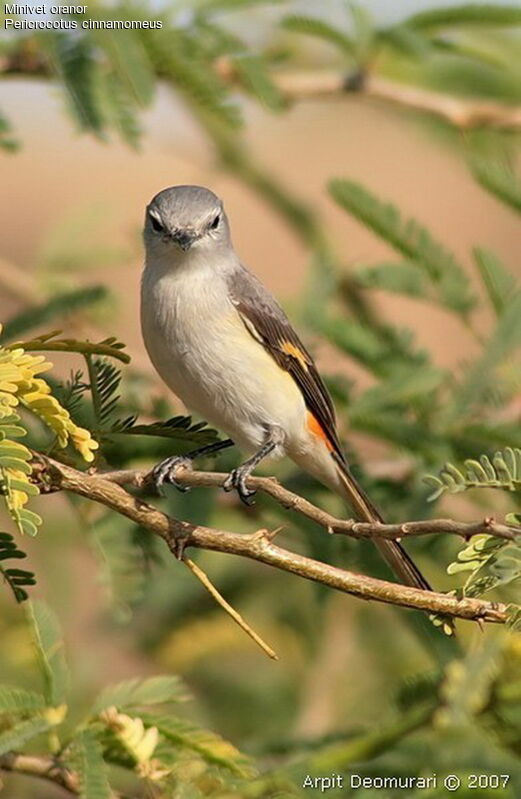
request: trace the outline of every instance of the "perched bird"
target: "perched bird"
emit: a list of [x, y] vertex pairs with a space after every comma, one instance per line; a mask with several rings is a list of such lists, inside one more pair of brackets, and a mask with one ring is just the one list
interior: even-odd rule
[[[167, 458], [153, 470], [159, 489], [165, 481], [176, 484], [175, 473], [179, 466], [191, 464], [193, 458], [236, 444], [249, 457], [226, 479], [225, 490], [237, 489], [241, 500], [249, 504], [253, 493], [246, 484], [251, 471], [268, 456], [289, 456], [297, 465], [344, 498], [360, 521], [382, 521], [380, 514], [352, 475], [337, 436], [333, 403], [311, 357], [276, 300], [238, 258], [231, 241], [229, 224], [221, 201], [210, 189], [194, 186], [175, 186], [159, 192], [147, 206], [144, 233], [146, 259], [141, 288], [141, 319], [144, 342], [152, 362], [162, 379], [187, 407], [223, 431], [231, 438], [182, 456]], [[399, 542], [379, 539], [375, 542], [399, 579], [412, 586], [428, 589], [428, 584]]]

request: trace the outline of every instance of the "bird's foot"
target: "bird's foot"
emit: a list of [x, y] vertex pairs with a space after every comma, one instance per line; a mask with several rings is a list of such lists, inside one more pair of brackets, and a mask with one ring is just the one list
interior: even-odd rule
[[192, 469], [192, 461], [190, 457], [184, 456], [171, 456], [162, 461], [154, 467], [152, 474], [152, 478], [159, 494], [163, 494], [163, 485], [167, 483], [172, 485], [182, 492], [186, 492], [190, 490], [190, 486], [183, 485], [176, 477], [176, 473], [180, 468], [187, 469]]
[[248, 464], [243, 464], [232, 471], [223, 484], [223, 489], [228, 492], [236, 489], [241, 501], [248, 506], [251, 506], [255, 504], [253, 497], [257, 491], [248, 488], [246, 485], [246, 481], [251, 473], [251, 466]]

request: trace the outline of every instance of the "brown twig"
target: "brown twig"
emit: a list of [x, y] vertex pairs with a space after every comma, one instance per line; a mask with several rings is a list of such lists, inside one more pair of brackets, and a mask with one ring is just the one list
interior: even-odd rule
[[59, 763], [52, 758], [48, 757], [28, 755], [10, 752], [0, 756], [0, 770], [18, 773], [42, 778], [60, 786], [73, 795], [79, 795], [80, 791], [80, 783], [78, 775], [61, 766]]
[[[510, 540], [514, 539], [516, 531], [512, 527], [498, 523], [491, 516], [476, 522], [461, 522], [449, 519], [424, 520], [390, 524], [361, 522], [339, 519], [314, 505], [299, 495], [283, 487], [274, 477], [248, 477], [248, 487], [262, 492], [272, 497], [284, 508], [294, 510], [325, 528], [330, 533], [347, 535], [357, 538], [378, 538], [397, 539], [432, 534], [453, 534], [467, 539], [478, 533], [484, 533]], [[195, 471], [179, 469], [175, 477], [181, 485], [192, 487], [222, 487], [228, 474], [222, 473]], [[102, 474], [103, 478], [121, 485], [131, 485], [137, 488], [145, 488], [151, 485], [151, 472], [146, 470], [121, 470]]]
[[[123, 515], [164, 539], [172, 552], [177, 553], [181, 542], [184, 549], [188, 546], [245, 557], [322, 584], [334, 589], [357, 597], [464, 619], [503, 623], [507, 622], [507, 608], [504, 604], [488, 602], [479, 599], [463, 598], [418, 589], [347, 571], [286, 550], [274, 544], [269, 534], [244, 535], [207, 527], [194, 525], [170, 517], [140, 498], [129, 493], [115, 479], [111, 480], [95, 474], [87, 474], [40, 455], [40, 462], [46, 466], [40, 475], [48, 489], [68, 491], [104, 505]], [[128, 481], [130, 473], [125, 472]]]
[[319, 71], [315, 72], [301, 72], [281, 73], [272, 76], [278, 88], [287, 99], [292, 101], [353, 95], [390, 104], [408, 110], [426, 113], [439, 117], [460, 129], [468, 129], [485, 126], [506, 129], [518, 129], [521, 125], [521, 107], [487, 100], [470, 100], [387, 80], [376, 75], [366, 74], [358, 81], [350, 81], [347, 76], [337, 71]]
[[216, 588], [202, 569], [192, 560], [183, 556], [182, 560], [194, 575], [207, 590], [216, 601], [225, 611], [271, 659], [278, 660], [278, 657], [274, 650], [252, 629], [244, 619], [224, 598]]
[[[0, 771], [4, 771], [42, 778], [59, 786], [72, 795], [81, 795], [81, 785], [79, 775], [66, 767], [58, 760], [50, 757], [21, 754], [14, 752], [8, 752], [0, 756]], [[109, 799], [124, 799], [121, 794], [111, 791]]]

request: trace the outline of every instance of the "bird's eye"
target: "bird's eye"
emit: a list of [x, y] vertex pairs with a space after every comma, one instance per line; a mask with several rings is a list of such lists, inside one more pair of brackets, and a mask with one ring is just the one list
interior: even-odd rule
[[220, 220], [220, 214], [217, 214], [212, 221], [210, 225], [210, 228], [214, 230], [218, 227]]
[[151, 223], [153, 230], [157, 233], [161, 233], [164, 231], [164, 227], [158, 219], [154, 214], [151, 213], [149, 214]]

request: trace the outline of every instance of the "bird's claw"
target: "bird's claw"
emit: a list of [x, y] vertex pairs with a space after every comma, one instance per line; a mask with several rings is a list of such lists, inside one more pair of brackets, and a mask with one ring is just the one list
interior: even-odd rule
[[167, 483], [172, 485], [180, 491], [185, 492], [189, 491], [190, 487], [180, 483], [176, 477], [177, 470], [181, 468], [186, 469], [192, 469], [192, 464], [191, 459], [184, 456], [171, 456], [162, 461], [154, 467], [152, 474], [152, 478], [159, 494], [163, 494], [163, 485]]
[[246, 485], [246, 481], [250, 474], [250, 470], [247, 468], [239, 466], [230, 473], [223, 485], [223, 489], [228, 492], [236, 489], [240, 499], [245, 505], [250, 506], [255, 504], [253, 497], [257, 491], [249, 489]]

